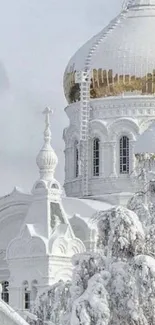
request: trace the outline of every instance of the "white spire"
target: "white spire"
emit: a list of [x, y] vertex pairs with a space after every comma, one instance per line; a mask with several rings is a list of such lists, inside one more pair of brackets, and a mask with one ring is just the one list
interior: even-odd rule
[[55, 170], [58, 162], [58, 159], [54, 151], [51, 146], [51, 139], [50, 120], [50, 115], [52, 112], [52, 110], [51, 109], [47, 107], [43, 112], [44, 115], [45, 113], [45, 121], [44, 140], [44, 144], [37, 157], [36, 162], [39, 168], [40, 174], [40, 178], [46, 180], [52, 180], [54, 175]]

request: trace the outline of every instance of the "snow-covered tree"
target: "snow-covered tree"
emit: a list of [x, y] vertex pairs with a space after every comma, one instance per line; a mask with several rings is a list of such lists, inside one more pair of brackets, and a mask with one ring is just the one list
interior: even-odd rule
[[36, 304], [33, 308], [32, 312], [36, 314], [39, 321], [35, 324], [44, 325], [43, 319], [51, 322], [56, 325], [151, 325], [155, 324], [155, 217], [155, 208], [154, 204], [150, 203], [146, 206], [143, 202], [141, 196], [137, 194], [129, 201], [127, 208], [123, 207], [116, 207], [106, 211], [96, 213], [90, 226], [98, 228], [98, 250], [95, 252], [74, 256], [73, 260], [74, 268], [72, 281], [65, 283], [61, 281], [55, 285], [43, 295], [37, 299]]

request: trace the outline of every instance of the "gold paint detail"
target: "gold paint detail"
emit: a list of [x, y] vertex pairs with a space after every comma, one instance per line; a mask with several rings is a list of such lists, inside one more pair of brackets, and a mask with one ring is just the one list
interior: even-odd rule
[[[125, 75], [114, 74], [112, 70], [93, 69], [92, 74], [90, 89], [90, 98], [98, 98], [114, 96], [118, 96], [126, 92], [137, 92], [143, 95], [148, 94], [155, 94], [155, 68], [150, 74], [149, 72], [146, 76], [140, 77], [133, 75], [130, 76], [129, 74]], [[80, 100], [80, 85], [75, 82], [75, 75], [76, 71], [72, 71], [74, 72], [67, 73], [64, 81], [65, 95], [69, 103], [72, 103]]]

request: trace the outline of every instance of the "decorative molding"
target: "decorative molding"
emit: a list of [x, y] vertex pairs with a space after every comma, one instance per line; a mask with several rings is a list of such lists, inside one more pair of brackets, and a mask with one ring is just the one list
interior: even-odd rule
[[107, 141], [108, 134], [108, 130], [106, 125], [107, 124], [103, 122], [105, 121], [99, 120], [91, 120], [90, 123], [90, 138], [98, 137], [99, 138], [101, 142]]
[[46, 246], [43, 240], [39, 237], [31, 237], [31, 235], [27, 230], [26, 228], [21, 237], [16, 238], [13, 240], [12, 240], [7, 249], [6, 256], [7, 256], [7, 260], [8, 262], [11, 260], [36, 256], [45, 256], [47, 252], [46, 250]]

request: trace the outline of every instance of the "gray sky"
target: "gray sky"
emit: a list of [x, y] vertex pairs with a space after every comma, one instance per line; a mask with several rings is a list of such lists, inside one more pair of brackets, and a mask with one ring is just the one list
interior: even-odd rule
[[63, 156], [64, 144], [62, 138], [63, 128], [68, 125], [68, 120], [64, 112], [66, 101], [63, 94], [62, 81], [63, 73], [70, 58], [78, 48], [92, 36], [103, 28], [120, 10], [121, 0], [80, 0], [76, 1], [72, 0], [0, 0], [1, 7], [0, 14], [0, 20], [1, 24], [0, 33], [1, 46], [0, 55], [0, 109], [1, 113], [0, 124], [0, 168], [1, 172], [0, 191], [0, 195], [6, 194], [12, 190], [15, 185], [19, 186], [26, 190], [31, 190], [33, 183], [38, 178], [38, 171], [35, 162], [36, 156], [42, 144], [43, 118], [41, 112], [48, 105], [54, 109], [54, 115], [52, 119], [52, 126], [53, 146], [59, 158], [59, 164], [56, 175], [58, 180], [63, 184], [64, 172], [64, 154]]
[[46, 106], [48, 105], [54, 109], [54, 115], [52, 118], [52, 126], [53, 146], [59, 158], [59, 163], [56, 174], [57, 179], [63, 184], [64, 174], [64, 144], [62, 138], [62, 134], [64, 127], [68, 125], [68, 120], [64, 112], [64, 109], [67, 103], [64, 97], [62, 83], [63, 74], [66, 66], [70, 58], [78, 48], [92, 36], [98, 32], [120, 11], [122, 0], [50, 0], [0, 0], [1, 9], [0, 12], [0, 20], [1, 24], [0, 33], [1, 48], [0, 53], [0, 164], [1, 177], [0, 180], [0, 195], [3, 195], [11, 191], [15, 185], [19, 186], [25, 190], [31, 190], [33, 183], [38, 177], [38, 170], [35, 162], [36, 156], [43, 142], [42, 138], [44, 125], [43, 117], [41, 113]]

